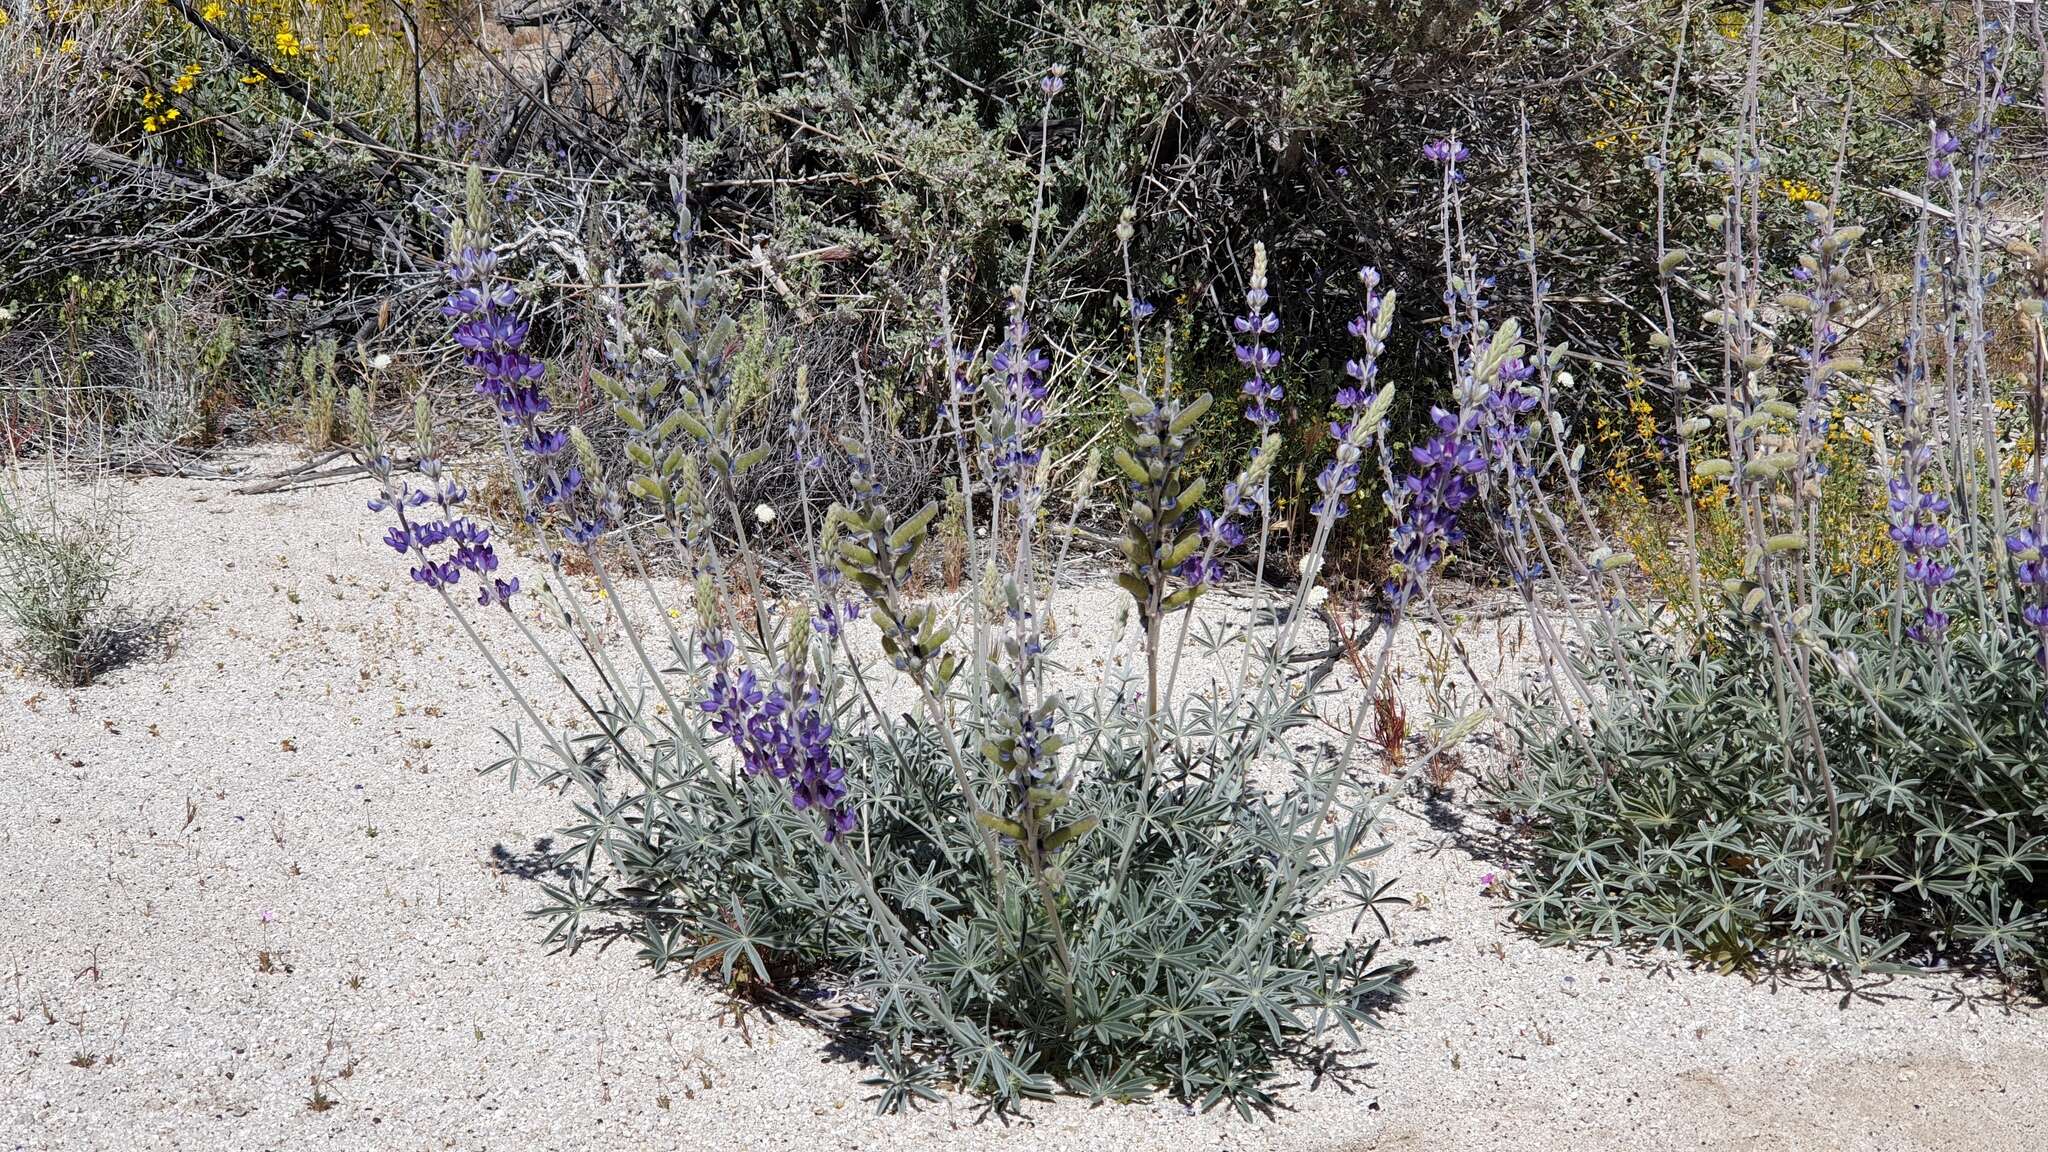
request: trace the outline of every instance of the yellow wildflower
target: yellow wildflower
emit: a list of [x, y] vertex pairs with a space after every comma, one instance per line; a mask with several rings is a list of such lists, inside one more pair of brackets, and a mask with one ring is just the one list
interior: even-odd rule
[[274, 37], [276, 50], [280, 55], [288, 57], [295, 57], [301, 54], [302, 48], [301, 43], [289, 26], [279, 28]]
[[373, 32], [369, 24], [362, 22], [356, 22], [349, 27], [349, 34], [354, 37], [360, 39], [369, 37]]
[[1778, 182], [1782, 192], [1788, 201], [1794, 204], [1809, 201], [1817, 201], [1823, 198], [1821, 192], [1802, 180], [1782, 179]]
[[60, 51], [67, 54], [76, 53], [79, 47], [79, 42], [75, 39], [67, 38], [60, 43]]
[[226, 17], [226, 9], [217, 1], [206, 4], [201, 14], [203, 19], [210, 23], [220, 21]]

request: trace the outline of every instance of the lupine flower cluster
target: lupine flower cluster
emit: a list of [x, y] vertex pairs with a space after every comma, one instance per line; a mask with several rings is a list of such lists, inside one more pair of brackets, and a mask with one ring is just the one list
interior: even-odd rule
[[1248, 400], [1246, 417], [1264, 433], [1269, 433], [1282, 417], [1278, 405], [1285, 395], [1282, 386], [1268, 378], [1267, 373], [1280, 363], [1280, 350], [1265, 345], [1264, 338], [1279, 330], [1278, 314], [1268, 311], [1267, 262], [1265, 249], [1262, 243], [1255, 246], [1253, 273], [1245, 295], [1246, 313], [1234, 319], [1233, 326], [1240, 339], [1233, 346], [1235, 358], [1252, 372], [1241, 388]]
[[1478, 493], [1473, 477], [1487, 469], [1487, 460], [1477, 442], [1475, 413], [1453, 414], [1434, 406], [1430, 416], [1438, 431], [1423, 445], [1410, 449], [1415, 469], [1403, 477], [1385, 500], [1395, 522], [1391, 551], [1396, 573], [1385, 589], [1398, 612], [1422, 594], [1427, 578], [1464, 537], [1457, 523], [1459, 511]]
[[[1520, 420], [1536, 403], [1519, 386], [1529, 376], [1528, 365], [1504, 355], [1499, 339], [1488, 346], [1478, 344], [1487, 334], [1482, 317], [1491, 304], [1483, 295], [1494, 280], [1455, 273], [1447, 238], [1445, 256], [1448, 285], [1443, 296], [1450, 319], [1439, 330], [1452, 352], [1458, 412], [1433, 407], [1430, 415], [1437, 432], [1410, 453], [1414, 468], [1391, 486], [1384, 499], [1395, 524], [1391, 549], [1395, 572], [1385, 589], [1397, 613], [1423, 594], [1429, 576], [1464, 537], [1458, 525], [1458, 512], [1478, 494], [1477, 479], [1495, 460], [1511, 460], [1509, 448], [1527, 434]], [[1446, 218], [1455, 202], [1455, 185], [1462, 181], [1456, 166], [1469, 155], [1468, 149], [1452, 140], [1439, 140], [1424, 148], [1424, 157], [1443, 166]]]
[[[516, 311], [521, 299], [515, 287], [497, 280], [498, 257], [493, 250], [466, 245], [448, 270], [457, 287], [442, 307], [443, 316], [458, 322], [453, 337], [465, 352], [465, 365], [479, 376], [476, 392], [493, 399], [505, 428], [526, 458], [520, 479], [529, 519], [537, 520], [543, 508], [559, 508], [565, 512], [583, 482], [582, 472], [569, 453], [569, 436], [561, 430], [543, 428], [539, 419], [552, 408], [540, 385], [545, 365], [524, 350], [530, 326]], [[563, 532], [573, 542], [587, 547], [603, 533], [606, 521], [602, 510], [583, 517], [571, 516]]]
[[1197, 514], [1197, 532], [1202, 545], [1200, 551], [1183, 562], [1178, 573], [1188, 585], [1199, 587], [1221, 580], [1226, 572], [1220, 554], [1242, 547], [1247, 537], [1242, 521], [1257, 509], [1255, 503], [1246, 490], [1246, 479], [1238, 479], [1225, 484], [1218, 509], [1200, 509]]
[[827, 639], [836, 641], [841, 636], [844, 624], [860, 618], [861, 610], [858, 601], [853, 598], [844, 576], [829, 559], [821, 559], [814, 571], [817, 604], [816, 627]]
[[1348, 332], [1363, 343], [1363, 356], [1346, 361], [1345, 370], [1348, 382], [1339, 389], [1335, 402], [1342, 415], [1330, 424], [1330, 432], [1338, 447], [1315, 479], [1319, 495], [1311, 509], [1312, 514], [1331, 523], [1348, 515], [1348, 498], [1357, 491], [1364, 446], [1377, 431], [1382, 416], [1373, 413], [1383, 391], [1377, 387], [1378, 365], [1392, 321], [1394, 292], [1380, 293], [1381, 274], [1370, 266], [1361, 268], [1358, 276], [1366, 294], [1364, 310], [1348, 324]]
[[[1915, 642], [1928, 643], [1947, 633], [1952, 618], [1939, 607], [1939, 590], [1953, 580], [1957, 569], [1942, 557], [1952, 542], [1944, 520], [1951, 508], [1951, 500], [1925, 488], [1923, 478], [1935, 459], [1925, 392], [1928, 381], [1925, 311], [1931, 268], [1924, 227], [1914, 258], [1910, 306], [1911, 320], [1904, 335], [1894, 375], [1898, 397], [1893, 406], [1901, 419], [1901, 443], [1896, 472], [1886, 478], [1889, 535], [1904, 555], [1901, 576], [1920, 600], [1918, 618], [1904, 630]], [[1937, 128], [1929, 143], [1928, 183], [1945, 181], [1952, 172], [1951, 158], [1960, 144], [1948, 131]], [[1821, 245], [1816, 254], [1803, 257], [1795, 276], [1818, 283], [1817, 298], [1825, 292], [1833, 265], [1820, 262], [1833, 254], [1831, 246]], [[1809, 362], [1809, 380], [1817, 374], [1813, 361], [1820, 359], [1823, 310], [1816, 310], [1816, 349]]]
[[[2015, 561], [2015, 578], [2020, 590], [2022, 619], [2035, 632], [2037, 644], [2035, 661], [2044, 671], [2048, 671], [2048, 529], [2037, 514], [2035, 523], [2030, 527], [2022, 529], [2007, 538], [2007, 546]], [[2038, 512], [2042, 505], [2042, 494], [2038, 485], [2029, 484], [2027, 490], [2029, 501]]]
[[[1938, 608], [1938, 591], [1953, 580], [1957, 570], [1940, 556], [1950, 547], [1950, 534], [1941, 519], [1950, 511], [1950, 500], [1933, 492], [1920, 490], [1903, 475], [1888, 480], [1889, 535], [1906, 557], [1902, 571], [1907, 582], [1919, 589], [1924, 601], [1919, 620], [1905, 630], [1915, 641], [1928, 642], [1945, 633], [1951, 621], [1949, 615]], [[1919, 444], [1908, 450], [1913, 457], [1913, 476], [1932, 461], [1932, 448]]]
[[[1835, 359], [1845, 335], [1836, 320], [1846, 306], [1844, 291], [1846, 276], [1842, 259], [1845, 249], [1864, 233], [1861, 227], [1837, 228], [1833, 213], [1819, 202], [1808, 202], [1805, 206], [1817, 233], [1790, 274], [1806, 290], [1781, 297], [1780, 303], [1809, 316], [1812, 337], [1800, 354], [1804, 367], [1805, 404], [1801, 414], [1802, 443], [1809, 446], [1826, 435], [1831, 421], [1832, 380], [1841, 368]], [[1818, 460], [1810, 456], [1806, 462], [1807, 476], [1817, 479], [1823, 470]]]
[[1520, 357], [1509, 357], [1500, 364], [1493, 386], [1486, 391], [1481, 403], [1485, 415], [1483, 421], [1490, 450], [1497, 459], [1505, 459], [1528, 438], [1530, 430], [1525, 418], [1538, 406], [1539, 398], [1528, 386], [1537, 366]]
[[989, 431], [994, 464], [1005, 501], [1019, 501], [1034, 482], [1042, 450], [1026, 442], [1043, 420], [1048, 388], [1045, 375], [1050, 363], [1040, 351], [1029, 346], [1030, 329], [1021, 292], [1013, 291], [1005, 337], [991, 358], [991, 369], [1002, 377], [1004, 384], [1002, 403], [991, 415]]
[[[1905, 338], [1897, 372], [1905, 427], [1898, 472], [1887, 480], [1889, 535], [1906, 558], [1901, 571], [1905, 580], [1917, 590], [1921, 600], [1919, 620], [1906, 628], [1907, 635], [1919, 642], [1933, 641], [1946, 632], [1952, 620], [1939, 606], [1938, 592], [1956, 576], [1955, 566], [1941, 558], [1951, 545], [1950, 534], [1944, 522], [1952, 504], [1948, 498], [1923, 489], [1922, 479], [1936, 455], [1925, 434], [1925, 413], [1918, 393], [1926, 372], [1919, 353], [1920, 333], [1908, 332]], [[1924, 267], [1921, 278], [1916, 280], [1916, 293], [1924, 279]]]
[[1053, 756], [1062, 744], [1055, 730], [1061, 705], [1057, 694], [1041, 691], [1037, 700], [1032, 700], [1033, 689], [1041, 680], [1039, 668], [1045, 646], [1037, 617], [1024, 590], [1013, 576], [1003, 582], [1004, 609], [1012, 630], [1002, 641], [1009, 668], [996, 664], [989, 669], [991, 695], [995, 704], [983, 753], [1010, 777], [1010, 811], [1034, 842], [1026, 848], [1037, 852], [1036, 837], [1050, 824], [1052, 813], [1035, 794], [1043, 790], [1053, 772]]
[[1530, 434], [1529, 416], [1539, 404], [1539, 395], [1528, 385], [1537, 367], [1516, 355], [1501, 361], [1480, 401], [1480, 422], [1488, 463], [1504, 481], [1501, 496], [1492, 510], [1503, 540], [1513, 544], [1503, 552], [1515, 582], [1525, 584], [1543, 574], [1543, 565], [1533, 558], [1533, 515], [1526, 481], [1534, 475], [1524, 448]]
[[716, 628], [707, 628], [699, 649], [713, 673], [704, 699], [699, 703], [715, 731], [729, 739], [741, 757], [744, 770], [751, 775], [765, 774], [789, 785], [792, 804], [799, 810], [816, 810], [823, 818], [825, 839], [831, 841], [856, 827], [856, 817], [848, 800], [843, 768], [835, 762], [830, 749], [832, 726], [822, 716], [822, 701], [815, 689], [803, 690], [793, 669], [791, 682], [800, 684], [795, 707], [780, 682], [764, 689], [755, 671], [738, 660], [734, 644]]
[[1945, 128], [1937, 128], [1933, 133], [1928, 166], [1928, 178], [1937, 182], [1945, 182], [1954, 172], [1953, 158], [1960, 149], [1960, 140]]
[[[490, 541], [490, 529], [457, 512], [469, 495], [455, 480], [444, 476], [439, 461], [431, 457], [421, 460], [419, 470], [429, 486], [420, 489], [393, 477], [390, 459], [381, 455], [371, 462], [372, 471], [384, 482], [383, 495], [367, 503], [372, 512], [391, 511], [398, 522], [383, 538], [394, 551], [417, 561], [410, 571], [411, 579], [430, 588], [451, 588], [458, 585], [465, 570], [475, 575], [480, 585], [477, 604], [507, 606], [520, 589], [518, 578], [497, 579], [498, 558]], [[430, 505], [438, 509], [439, 518], [429, 519], [413, 513]]]
[[1425, 158], [1437, 164], [1446, 166], [1449, 179], [1457, 183], [1463, 183], [1465, 178], [1457, 166], [1470, 157], [1469, 149], [1463, 144], [1451, 139], [1440, 139], [1425, 146], [1422, 153]]

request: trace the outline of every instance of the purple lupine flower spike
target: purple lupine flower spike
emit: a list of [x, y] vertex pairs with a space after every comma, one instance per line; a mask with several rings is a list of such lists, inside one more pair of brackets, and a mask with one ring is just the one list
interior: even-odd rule
[[1001, 405], [992, 415], [989, 435], [1002, 498], [1015, 503], [1035, 481], [1042, 450], [1030, 443], [1031, 435], [1042, 423], [1049, 386], [1045, 377], [1050, 365], [1045, 355], [1029, 345], [1030, 331], [1020, 288], [1013, 291], [1004, 340], [991, 357], [990, 366], [1005, 381]]
[[2020, 591], [2022, 620], [2036, 635], [2036, 662], [2044, 671], [2048, 671], [2048, 505], [2044, 505], [2039, 485], [2029, 484], [2026, 491], [2034, 516], [2034, 524], [2007, 537], [2006, 544], [2015, 562], [2015, 579]]
[[1339, 416], [1328, 426], [1337, 451], [1318, 473], [1316, 480], [1318, 496], [1311, 506], [1311, 514], [1334, 521], [1348, 516], [1350, 497], [1357, 491], [1365, 443], [1380, 430], [1368, 425], [1369, 412], [1382, 391], [1377, 385], [1380, 359], [1392, 318], [1392, 293], [1380, 293], [1381, 274], [1370, 266], [1359, 269], [1359, 279], [1365, 291], [1365, 309], [1347, 325], [1348, 332], [1363, 343], [1363, 356], [1345, 362], [1346, 381], [1335, 396]]
[[1469, 149], [1453, 138], [1436, 140], [1426, 145], [1423, 150], [1424, 157], [1434, 163], [1445, 166], [1449, 170], [1450, 178], [1454, 183], [1463, 183], [1465, 178], [1458, 168], [1470, 155]]
[[[477, 377], [476, 392], [492, 399], [513, 440], [527, 457], [523, 467], [528, 519], [538, 519], [541, 509], [567, 510], [585, 481], [575, 464], [564, 464], [570, 440], [563, 430], [543, 427], [539, 421], [553, 409], [541, 386], [546, 367], [524, 347], [532, 326], [516, 312], [522, 298], [514, 284], [497, 280], [498, 258], [493, 250], [471, 246], [463, 248], [448, 272], [457, 287], [444, 304], [443, 315], [459, 321], [452, 335], [465, 352], [464, 363]], [[604, 507], [590, 512], [571, 514], [565, 533], [573, 543], [586, 546], [602, 536], [609, 518]]]
[[1264, 244], [1255, 245], [1252, 277], [1245, 295], [1246, 313], [1233, 319], [1233, 328], [1241, 339], [1232, 346], [1236, 359], [1251, 370], [1251, 376], [1243, 383], [1242, 390], [1247, 399], [1246, 417], [1264, 434], [1269, 433], [1282, 417], [1278, 406], [1284, 395], [1283, 387], [1268, 378], [1267, 372], [1279, 364], [1281, 357], [1278, 349], [1267, 347], [1263, 339], [1278, 331], [1280, 324], [1277, 314], [1268, 311], [1267, 264]]
[[[478, 604], [509, 607], [519, 581], [494, 578], [500, 561], [490, 542], [490, 529], [462, 515], [458, 510], [467, 498], [467, 491], [451, 481], [443, 481], [440, 461], [430, 456], [421, 460], [418, 469], [429, 485], [421, 489], [392, 476], [388, 458], [378, 457], [371, 469], [385, 481], [385, 492], [370, 504], [372, 511], [391, 511], [398, 522], [382, 538], [395, 551], [416, 561], [409, 571], [411, 580], [435, 589], [458, 586], [465, 571], [478, 577], [479, 587]], [[431, 505], [439, 514], [420, 511]]]
[[1952, 133], [1944, 128], [1936, 128], [1932, 136], [1928, 172], [1929, 178], [1937, 182], [1947, 181], [1954, 171], [1953, 158], [1961, 147], [1961, 141]]

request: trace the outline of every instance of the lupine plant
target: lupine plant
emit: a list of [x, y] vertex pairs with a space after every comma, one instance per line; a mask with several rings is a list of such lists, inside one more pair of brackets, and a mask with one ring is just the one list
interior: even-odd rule
[[[546, 887], [548, 938], [572, 948], [623, 922], [654, 970], [708, 973], [733, 991], [828, 1024], [866, 1046], [881, 1109], [908, 1108], [950, 1086], [983, 1094], [999, 1109], [1062, 1090], [1101, 1100], [1165, 1093], [1201, 1107], [1265, 1110], [1282, 1064], [1354, 1046], [1401, 974], [1378, 958], [1375, 922], [1390, 896], [1368, 867], [1380, 851], [1373, 791], [1346, 771], [1370, 709], [1354, 708], [1343, 748], [1288, 737], [1324, 713], [1329, 689], [1288, 672], [1309, 583], [1244, 674], [1197, 693], [1174, 690], [1194, 606], [1264, 519], [1273, 435], [1215, 501], [1184, 467], [1189, 430], [1212, 401], [1183, 394], [1170, 376], [1121, 379], [1128, 440], [1112, 453], [1124, 524], [1119, 584], [1130, 594], [1136, 638], [1094, 691], [1075, 690], [1048, 622], [1075, 524], [1048, 516], [1045, 493], [1071, 479], [1077, 507], [1098, 484], [1098, 457], [1059, 477], [1046, 446], [1056, 373], [1033, 333], [1028, 263], [989, 355], [967, 353], [947, 317], [930, 366], [946, 388], [960, 513], [967, 580], [957, 598], [920, 599], [917, 576], [942, 546], [939, 503], [908, 507], [879, 481], [861, 438], [811, 427], [802, 377], [784, 443], [740, 443], [725, 357], [734, 340], [722, 278], [696, 257], [685, 187], [675, 182], [676, 256], [638, 296], [600, 275], [608, 328], [595, 378], [626, 441], [627, 474], [607, 474], [587, 432], [558, 418], [541, 364], [527, 354], [522, 291], [502, 265], [478, 201], [453, 240], [447, 313], [480, 393], [495, 404], [521, 511], [543, 555], [515, 578], [437, 455], [426, 409], [416, 419], [418, 479], [399, 471], [356, 398], [358, 440], [383, 491], [370, 509], [393, 520], [387, 541], [473, 638], [522, 717], [498, 767], [576, 796], [560, 859], [565, 878]], [[1367, 271], [1358, 357], [1339, 397], [1307, 568], [1312, 573], [1382, 431], [1393, 391], [1377, 380], [1393, 299]], [[810, 580], [770, 588], [749, 538], [744, 475], [775, 451], [797, 460]], [[551, 701], [526, 695], [476, 619], [503, 612], [580, 718], [574, 729], [548, 723]], [[1259, 268], [1237, 329], [1256, 382], [1279, 357], [1260, 342], [1279, 328]], [[562, 560], [580, 552], [617, 627], [602, 630]], [[1256, 385], [1248, 418], [1269, 435], [1279, 420], [1277, 387]], [[1127, 290], [1132, 342], [1142, 352], [1148, 311]], [[844, 465], [845, 500], [826, 500], [828, 461]], [[1056, 71], [1039, 87], [1048, 110], [1065, 83]]]
[[[1808, 964], [1847, 984], [1870, 972], [1956, 963], [2036, 980], [2048, 962], [2048, 635], [2043, 608], [2042, 420], [2048, 347], [2042, 336], [2043, 265], [2034, 244], [2011, 238], [2002, 245], [2025, 273], [2016, 284], [1998, 277], [1993, 208], [2002, 189], [1994, 154], [2017, 26], [1984, 21], [1964, 63], [1966, 100], [1928, 128], [1902, 329], [1892, 350], [1848, 323], [1857, 282], [1846, 270], [1865, 230], [1837, 219], [1838, 191], [1804, 204], [1807, 226], [1792, 266], [1772, 268], [1761, 203], [1768, 165], [1755, 96], [1765, 9], [1758, 2], [1750, 18], [1746, 115], [1723, 147], [1701, 147], [1694, 166], [1663, 153], [1649, 158], [1659, 197], [1674, 174], [1721, 188], [1726, 203], [1706, 221], [1722, 248], [1706, 349], [1679, 335], [1668, 307], [1659, 337], [1680, 440], [1684, 498], [1722, 486], [1741, 523], [1744, 569], [1717, 586], [1693, 571], [1694, 608], [1660, 620], [1658, 605], [1605, 592], [1571, 615], [1545, 658], [1581, 690], [1531, 693], [1514, 712], [1521, 756], [1491, 783], [1528, 857], [1512, 893], [1524, 923], [1559, 940], [1660, 945], [1734, 970]], [[1820, 563], [1821, 445], [1833, 421], [1855, 419], [1876, 446], [1876, 467], [1861, 482], [1889, 520], [1890, 562], [1839, 574]], [[1843, 400], [1869, 353], [1888, 354], [1890, 403], [1874, 413]], [[1993, 315], [2017, 320], [2029, 364], [2018, 381], [1992, 371]], [[1694, 258], [1660, 234], [1654, 272], [1670, 286]], [[1572, 546], [1553, 518], [1535, 517], [1558, 552]]]

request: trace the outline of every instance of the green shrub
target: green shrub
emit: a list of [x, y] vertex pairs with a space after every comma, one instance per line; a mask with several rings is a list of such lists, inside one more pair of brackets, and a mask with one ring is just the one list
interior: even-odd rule
[[[1396, 996], [1397, 967], [1376, 960], [1376, 940], [1320, 943], [1317, 923], [1330, 916], [1339, 934], [1388, 898], [1367, 867], [1382, 852], [1373, 793], [1329, 760], [1300, 764], [1284, 789], [1249, 785], [1225, 740], [1170, 734], [1171, 773], [1144, 782], [1139, 728], [1120, 708], [1078, 705], [1063, 716], [1062, 733], [1081, 752], [1063, 805], [1095, 827], [1056, 853], [1055, 893], [1066, 956], [1041, 910], [1038, 887], [1005, 850], [996, 875], [953, 775], [944, 737], [923, 720], [895, 721], [893, 733], [854, 723], [832, 743], [863, 825], [842, 847], [819, 839], [811, 813], [790, 806], [786, 784], [768, 774], [738, 775], [719, 757], [681, 753], [624, 760], [602, 751], [578, 777], [551, 770], [542, 782], [572, 787], [599, 818], [564, 830], [561, 859], [611, 861], [549, 885], [550, 938], [576, 945], [621, 915], [655, 971], [709, 971], [741, 997], [790, 1004], [868, 1047], [881, 1109], [894, 1112], [953, 1084], [1010, 1105], [1061, 1091], [1124, 1101], [1161, 1091], [1207, 1108], [1225, 1102], [1245, 1113], [1271, 1106], [1268, 1083], [1284, 1060], [1308, 1061], [1334, 1042], [1357, 1047], [1374, 1011]], [[946, 701], [968, 741], [979, 723], [962, 695]], [[1305, 706], [1272, 719], [1282, 729], [1309, 722]]]

